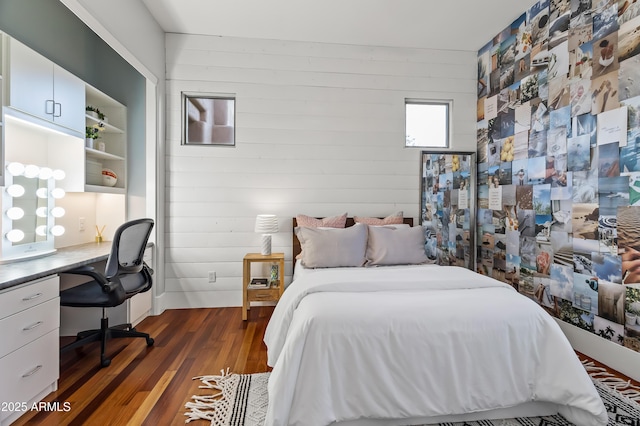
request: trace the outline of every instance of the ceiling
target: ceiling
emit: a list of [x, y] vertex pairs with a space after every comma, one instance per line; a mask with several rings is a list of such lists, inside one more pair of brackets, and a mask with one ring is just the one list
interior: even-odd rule
[[429, 48], [476, 51], [534, 4], [532, 0], [310, 0], [142, 0], [165, 32], [313, 42], [402, 47]]

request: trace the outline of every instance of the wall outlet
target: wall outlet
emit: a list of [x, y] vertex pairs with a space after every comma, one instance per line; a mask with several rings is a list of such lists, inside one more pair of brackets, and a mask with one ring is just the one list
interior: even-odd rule
[[79, 217], [78, 224], [78, 231], [81, 232], [85, 231], [85, 218], [83, 217]]
[[216, 281], [216, 272], [214, 271], [209, 271], [208, 274], [208, 282], [211, 283], [215, 283]]

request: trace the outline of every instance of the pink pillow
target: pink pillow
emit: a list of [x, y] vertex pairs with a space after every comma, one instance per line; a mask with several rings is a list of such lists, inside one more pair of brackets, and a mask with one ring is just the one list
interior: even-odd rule
[[388, 216], [383, 219], [376, 218], [370, 217], [362, 217], [354, 216], [354, 221], [357, 223], [362, 223], [375, 226], [378, 225], [386, 225], [403, 224], [403, 212], [399, 211]]
[[335, 216], [319, 219], [301, 214], [296, 216], [297, 225], [298, 227], [313, 228], [323, 227], [338, 228], [345, 228], [346, 224], [347, 217], [347, 213], [339, 216]]

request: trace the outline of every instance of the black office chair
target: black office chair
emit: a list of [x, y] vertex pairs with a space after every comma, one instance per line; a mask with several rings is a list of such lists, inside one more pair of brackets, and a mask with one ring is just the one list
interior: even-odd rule
[[83, 266], [64, 273], [90, 276], [93, 280], [60, 292], [60, 305], [74, 307], [102, 307], [101, 328], [79, 332], [74, 342], [65, 346], [60, 349], [61, 353], [80, 347], [88, 343], [97, 341], [101, 341], [101, 367], [109, 366], [112, 361], [105, 356], [106, 341], [111, 338], [124, 337], [141, 337], [146, 339], [147, 346], [153, 346], [154, 340], [147, 334], [136, 331], [130, 323], [109, 327], [106, 308], [118, 306], [135, 295], [149, 290], [152, 286], [152, 276], [153, 272], [143, 260], [144, 253], [154, 223], [152, 219], [145, 218], [130, 221], [123, 224], [116, 230], [112, 244], [111, 251], [107, 261], [104, 274], [97, 272], [90, 266]]

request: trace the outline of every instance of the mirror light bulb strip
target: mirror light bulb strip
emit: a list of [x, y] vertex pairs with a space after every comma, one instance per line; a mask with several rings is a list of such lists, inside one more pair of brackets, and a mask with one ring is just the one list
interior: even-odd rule
[[64, 208], [57, 206], [58, 207], [54, 207], [51, 211], [52, 216], [56, 218], [59, 218], [64, 216], [65, 214], [66, 213]]
[[23, 218], [25, 213], [23, 209], [18, 207], [10, 207], [6, 212], [7, 217], [12, 220], [18, 220], [22, 218], [22, 216]]
[[65, 192], [62, 188], [55, 188], [51, 191], [51, 195], [56, 199], [60, 199], [64, 197], [66, 193]]
[[20, 176], [24, 173], [25, 167], [22, 163], [16, 162], [12, 162], [8, 164], [7, 164], [6, 168], [9, 173], [13, 176]]
[[23, 196], [25, 192], [25, 188], [21, 185], [17, 184], [13, 184], [9, 186], [8, 186], [6, 190], [7, 192], [10, 196], [15, 198]]
[[10, 242], [15, 243], [19, 242], [23, 239], [25, 235], [23, 231], [16, 229], [7, 232], [6, 237]]
[[60, 236], [64, 234], [65, 233], [65, 229], [63, 226], [59, 225], [56, 225], [51, 228], [51, 233], [55, 236]]
[[25, 168], [24, 172], [24, 176], [28, 178], [34, 178], [38, 176], [40, 172], [40, 167], [39, 167], [35, 165], [26, 165]]

